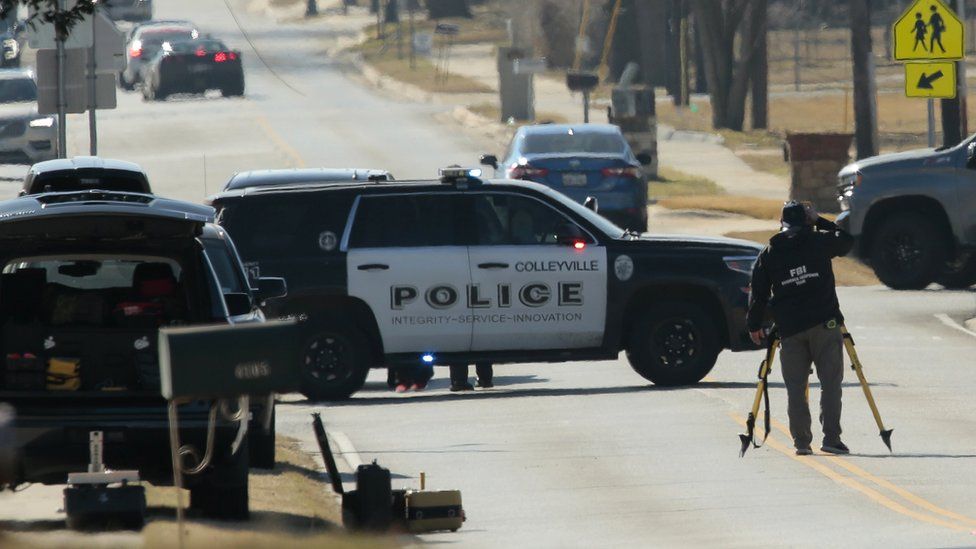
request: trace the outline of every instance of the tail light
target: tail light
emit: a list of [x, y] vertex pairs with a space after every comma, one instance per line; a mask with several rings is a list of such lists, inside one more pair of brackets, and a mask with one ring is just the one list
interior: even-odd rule
[[195, 51], [195, 55], [198, 57], [203, 57], [205, 56], [207, 52], [202, 48], [200, 48]]
[[237, 53], [233, 52], [228, 52], [228, 59], [232, 61], [237, 60], [238, 56]]
[[604, 177], [615, 177], [638, 178], [642, 175], [640, 169], [632, 166], [628, 166], [626, 167], [610, 167], [604, 168], [600, 171]]
[[131, 58], [140, 58], [142, 54], [141, 44], [134, 44], [130, 49], [129, 54]]
[[227, 59], [227, 54], [224, 52], [219, 52], [214, 55], [214, 62], [221, 63], [221, 62], [225, 62]]
[[544, 177], [548, 174], [549, 170], [545, 168], [538, 168], [528, 165], [515, 165], [510, 170], [509, 174], [511, 179], [525, 179], [533, 177]]

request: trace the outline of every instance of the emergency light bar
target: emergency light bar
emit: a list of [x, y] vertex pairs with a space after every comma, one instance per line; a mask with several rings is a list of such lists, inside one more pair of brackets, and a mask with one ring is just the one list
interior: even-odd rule
[[441, 182], [449, 184], [462, 183], [480, 183], [480, 178], [483, 172], [480, 168], [464, 168], [456, 166], [438, 169]]

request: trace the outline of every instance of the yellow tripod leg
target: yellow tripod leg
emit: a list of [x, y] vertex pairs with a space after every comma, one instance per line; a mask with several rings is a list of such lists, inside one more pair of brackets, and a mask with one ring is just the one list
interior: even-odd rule
[[890, 439], [893, 430], [886, 430], [867, 381], [863, 373], [863, 369], [856, 352], [853, 338], [844, 325], [841, 325], [840, 329], [843, 337], [844, 345], [852, 364], [852, 368], [856, 374], [873, 415], [879, 429], [881, 438], [890, 451], [892, 450]]
[[772, 339], [768, 347], [766, 356], [761, 364], [758, 376], [760, 381], [757, 384], [756, 392], [751, 410], [746, 423], [747, 433], [739, 435], [741, 444], [740, 453], [740, 457], [743, 457], [753, 439], [755, 424], [767, 382], [769, 372], [772, 367], [776, 352], [776, 348], [779, 343], [779, 339]]

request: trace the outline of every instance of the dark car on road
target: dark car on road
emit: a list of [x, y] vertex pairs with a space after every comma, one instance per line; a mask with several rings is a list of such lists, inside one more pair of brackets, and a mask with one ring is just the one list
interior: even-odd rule
[[199, 37], [199, 32], [193, 24], [187, 21], [160, 21], [146, 23], [138, 26], [131, 31], [128, 38], [126, 48], [126, 68], [119, 73], [118, 83], [120, 87], [127, 90], [133, 90], [141, 82], [143, 66], [156, 56], [164, 43], [179, 40], [190, 40]]
[[[113, 469], [137, 469], [142, 478], [160, 486], [173, 483], [166, 403], [162, 398], [157, 342], [161, 327], [262, 322], [263, 316], [256, 306], [258, 298], [250, 288], [231, 240], [223, 229], [210, 223], [197, 205], [147, 195], [93, 190], [69, 193], [46, 193], [0, 202], [0, 321], [3, 327], [0, 343], [0, 401], [11, 404], [17, 411], [14, 427], [20, 450], [12, 487], [25, 483], [64, 484], [68, 473], [87, 470], [90, 430], [104, 432], [104, 462]], [[266, 429], [261, 419], [274, 411], [267, 399], [252, 404], [250, 431], [234, 454], [230, 443], [238, 434], [237, 425], [210, 413], [211, 403], [198, 401], [180, 406], [180, 438], [202, 457], [208, 435], [208, 417], [215, 418], [213, 458], [200, 474], [185, 475], [192, 506], [211, 518], [244, 518], [248, 511], [248, 468], [274, 464], [274, 428]], [[183, 467], [194, 467], [194, 458], [187, 457]]]
[[177, 40], [163, 43], [161, 48], [140, 68], [143, 97], [147, 100], [164, 100], [170, 95], [181, 93], [202, 94], [208, 90], [218, 89], [224, 97], [242, 96], [244, 92], [244, 77], [240, 51], [230, 49], [221, 41], [210, 38], [188, 40]]
[[640, 232], [647, 230], [647, 187], [641, 164], [650, 163], [651, 159], [645, 155], [635, 156], [618, 126], [603, 124], [582, 124], [576, 125], [544, 124], [521, 127], [516, 133], [505, 156], [500, 160], [493, 155], [482, 156], [482, 164], [492, 166], [506, 178], [533, 181], [554, 189], [581, 203], [591, 196], [597, 200], [600, 214], [622, 227]]
[[67, 159], [58, 159], [41, 162], [32, 165], [27, 174], [20, 195], [54, 192], [80, 191], [93, 189], [150, 194], [152, 193], [146, 172], [137, 164], [126, 161], [88, 156], [80, 156]]
[[286, 186], [303, 185], [314, 185], [322, 183], [345, 183], [361, 181], [394, 181], [393, 175], [386, 170], [370, 169], [299, 168], [298, 168], [293, 169], [281, 169], [259, 170], [235, 173], [225, 184], [222, 191], [241, 189], [249, 187]]
[[761, 248], [755, 244], [733, 239], [643, 235], [624, 230], [562, 194], [535, 182], [508, 180], [484, 181], [463, 170], [444, 172], [443, 181], [358, 182], [274, 187], [254, 187], [222, 192], [211, 199], [218, 212], [218, 222], [233, 236], [250, 275], [286, 277], [290, 295], [264, 303], [268, 317], [295, 317], [303, 321], [305, 384], [302, 392], [314, 399], [342, 399], [361, 389], [369, 368], [397, 364], [501, 363], [615, 359], [623, 349], [636, 372], [659, 385], [695, 384], [711, 370], [721, 349], [752, 349], [744, 322], [751, 268]]

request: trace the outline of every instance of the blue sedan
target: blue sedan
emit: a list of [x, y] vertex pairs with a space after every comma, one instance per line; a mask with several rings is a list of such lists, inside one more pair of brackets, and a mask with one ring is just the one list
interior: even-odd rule
[[622, 227], [637, 231], [647, 231], [647, 189], [641, 165], [652, 161], [645, 155], [635, 156], [618, 127], [614, 125], [598, 124], [563, 125], [548, 124], [521, 127], [516, 133], [505, 157], [500, 161], [494, 155], [484, 155], [481, 160], [483, 164], [492, 166], [507, 178], [529, 180], [543, 184], [561, 192], [582, 204], [592, 197], [596, 201], [588, 201], [594, 206], [599, 205], [599, 213]]

